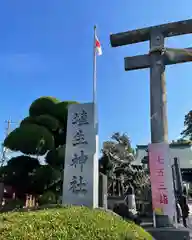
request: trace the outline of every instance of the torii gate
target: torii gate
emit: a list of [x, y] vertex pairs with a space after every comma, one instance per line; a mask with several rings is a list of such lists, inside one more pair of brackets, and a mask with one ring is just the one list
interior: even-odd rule
[[130, 57], [127, 57], [124, 59], [125, 71], [136, 70], [147, 68], [150, 68], [150, 102], [151, 142], [154, 143], [168, 142], [167, 110], [166, 97], [165, 72], [165, 66], [168, 65], [187, 62], [192, 61], [192, 48], [180, 49], [176, 49], [168, 48], [164, 47], [164, 38], [169, 37], [187, 34], [192, 33], [192, 19], [188, 19], [190, 20], [181, 21], [140, 29], [110, 35], [111, 46], [115, 47], [137, 43], [139, 42], [150, 41], [150, 49], [149, 54], [142, 55]]

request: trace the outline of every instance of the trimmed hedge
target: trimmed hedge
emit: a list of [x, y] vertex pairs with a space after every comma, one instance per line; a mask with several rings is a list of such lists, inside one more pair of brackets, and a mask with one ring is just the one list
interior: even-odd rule
[[116, 215], [97, 209], [93, 210], [83, 207], [69, 207], [65, 208], [59, 208], [29, 212], [18, 212], [2, 214], [0, 217], [0, 240], [49, 240], [53, 239], [57, 240], [152, 240], [152, 237], [140, 227], [131, 222], [126, 222]]

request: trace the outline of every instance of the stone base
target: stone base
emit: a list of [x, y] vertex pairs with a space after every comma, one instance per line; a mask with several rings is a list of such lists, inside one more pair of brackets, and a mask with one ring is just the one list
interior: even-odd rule
[[107, 204], [108, 206], [107, 202], [108, 204], [107, 199], [107, 176], [101, 173], [99, 173], [99, 198], [98, 203], [99, 201], [99, 207], [107, 209], [108, 208]]
[[147, 231], [152, 235], [155, 240], [168, 240], [172, 239], [177, 240], [190, 240], [190, 232], [187, 230], [183, 229], [169, 228], [147, 228], [146, 231]]
[[164, 227], [162, 228], [169, 227], [174, 227], [173, 223], [171, 222], [168, 216], [164, 215], [157, 215], [155, 216], [156, 226], [157, 228], [161, 228]]

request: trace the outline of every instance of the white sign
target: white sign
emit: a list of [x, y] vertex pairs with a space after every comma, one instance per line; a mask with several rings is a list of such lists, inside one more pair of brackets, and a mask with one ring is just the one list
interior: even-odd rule
[[150, 176], [152, 192], [152, 199], [153, 209], [156, 214], [161, 215], [168, 215], [172, 222], [175, 221], [175, 212], [176, 212], [175, 208], [176, 204], [175, 200], [173, 184], [173, 180], [171, 162], [169, 150], [169, 144], [165, 143], [153, 143], [155, 144], [150, 144], [148, 148], [149, 154], [149, 158]]
[[98, 157], [97, 153], [98, 139], [94, 122], [94, 107], [93, 103], [87, 103], [83, 104], [73, 104], [69, 106], [68, 113], [67, 132], [64, 175], [62, 204], [71, 205], [82, 205], [90, 207], [98, 207], [98, 179], [99, 175], [98, 171]]

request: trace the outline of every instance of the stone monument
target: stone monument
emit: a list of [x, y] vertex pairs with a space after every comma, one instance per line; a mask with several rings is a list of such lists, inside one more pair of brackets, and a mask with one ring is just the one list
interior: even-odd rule
[[97, 130], [95, 126], [94, 115], [94, 103], [87, 103], [83, 104], [74, 104], [70, 105], [68, 110], [67, 133], [64, 176], [63, 188], [62, 205], [81, 205], [89, 207], [98, 208], [98, 184], [99, 178], [97, 150], [98, 140], [97, 134]]

